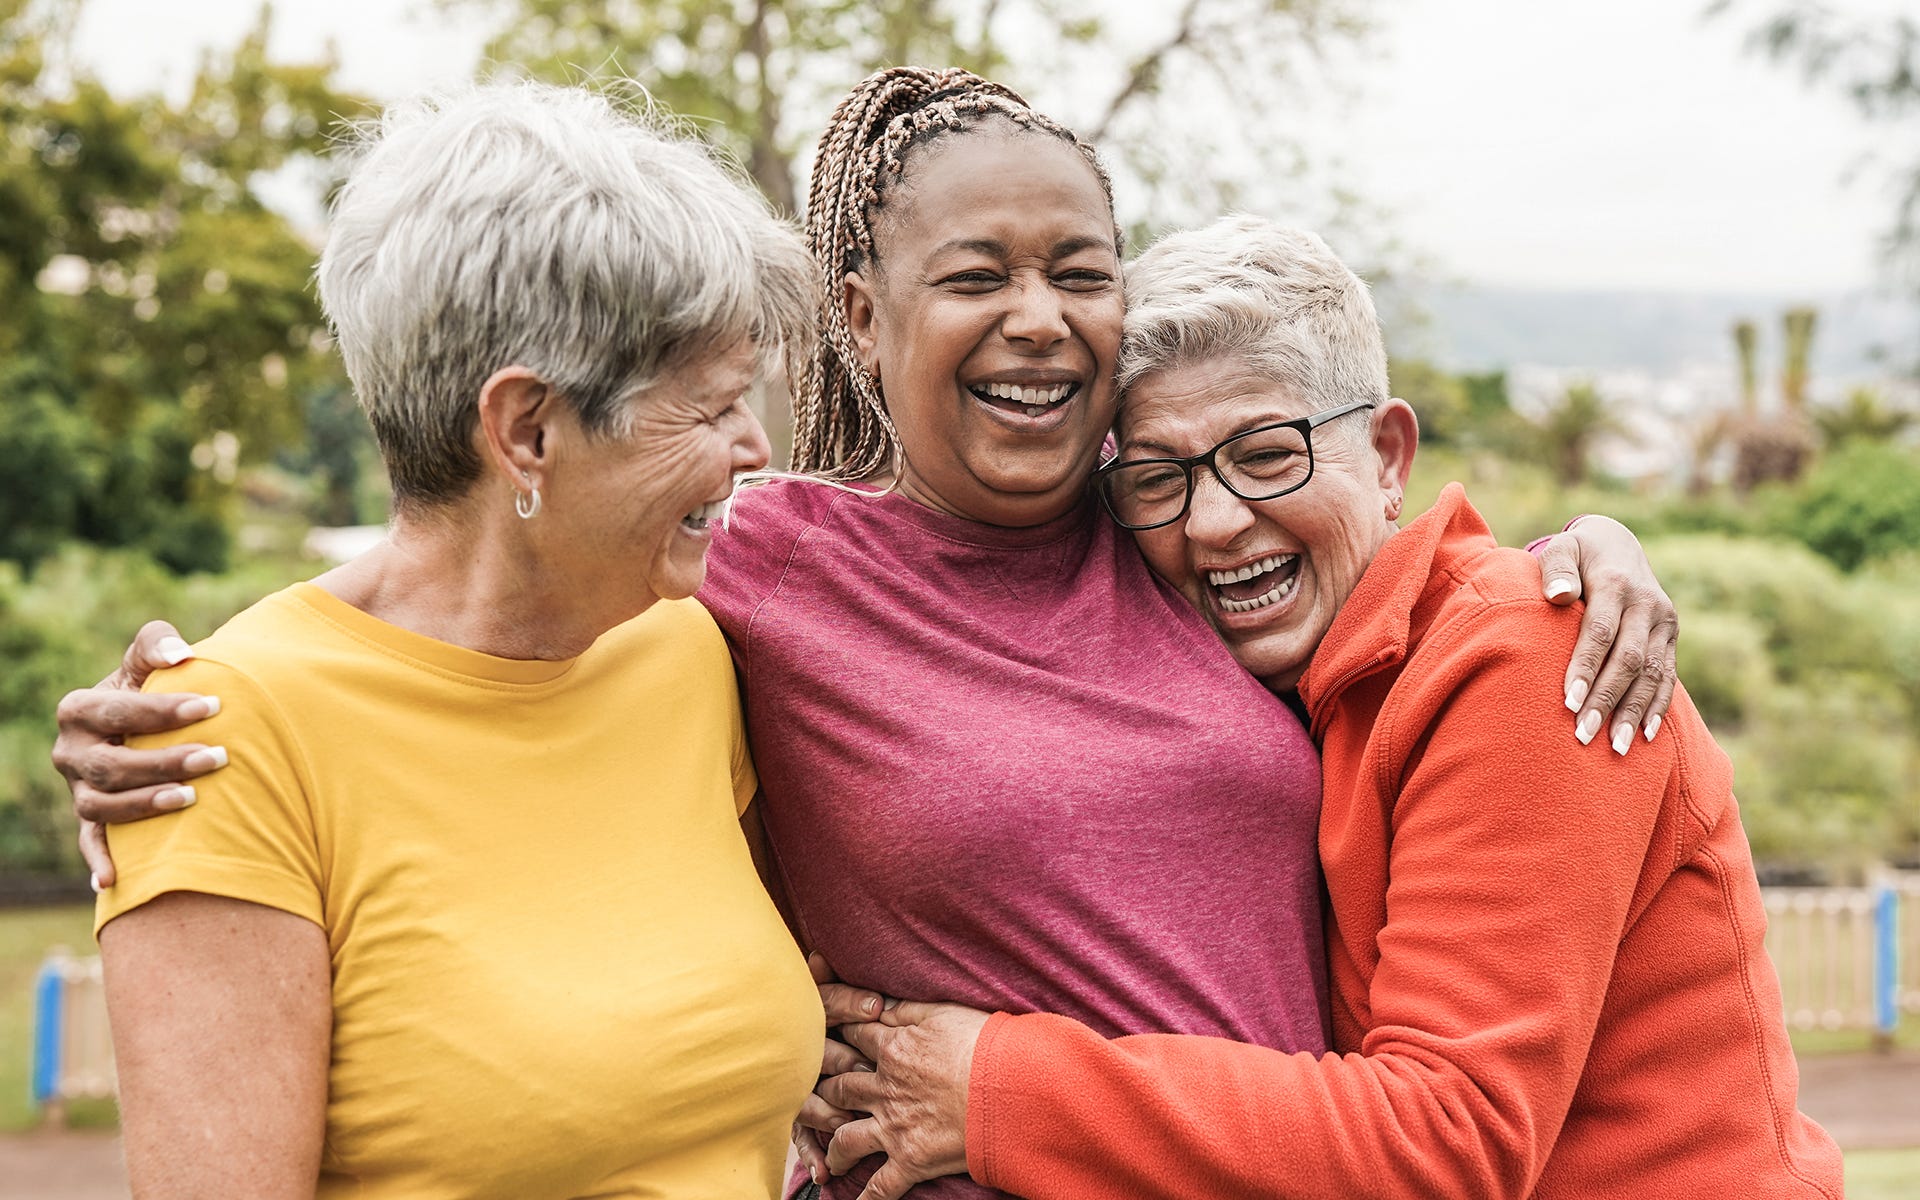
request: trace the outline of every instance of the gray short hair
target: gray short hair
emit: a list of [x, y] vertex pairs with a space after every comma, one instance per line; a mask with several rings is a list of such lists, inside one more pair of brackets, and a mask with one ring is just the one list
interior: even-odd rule
[[584, 89], [520, 83], [466, 88], [398, 103], [358, 131], [348, 175], [334, 202], [329, 236], [317, 269], [318, 289], [360, 401], [371, 419], [399, 506], [445, 503], [464, 494], [483, 469], [472, 443], [479, 389], [495, 370], [511, 365], [526, 366], [572, 404], [589, 432], [618, 437], [629, 425], [632, 394], [686, 363], [750, 337], [766, 350], [812, 336], [811, 262], [796, 231], [772, 216], [761, 197], [650, 105], [629, 106]]
[[1383, 337], [1368, 288], [1317, 235], [1245, 214], [1232, 214], [1201, 228], [1167, 235], [1139, 255], [1127, 268], [1127, 316], [1117, 372], [1123, 391], [1150, 373], [1206, 360], [1232, 358], [1257, 375], [1296, 388], [1322, 409], [1357, 400], [1385, 401], [1390, 393]]

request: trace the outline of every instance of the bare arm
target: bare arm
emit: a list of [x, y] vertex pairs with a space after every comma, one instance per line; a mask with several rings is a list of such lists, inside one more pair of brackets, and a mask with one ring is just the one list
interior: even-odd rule
[[331, 1024], [330, 959], [325, 932], [304, 918], [258, 904], [182, 891], [166, 895], [110, 921], [100, 932], [110, 1018], [117, 1059], [125, 1152], [133, 1194], [142, 1200], [216, 1196], [313, 1197], [323, 1139]]

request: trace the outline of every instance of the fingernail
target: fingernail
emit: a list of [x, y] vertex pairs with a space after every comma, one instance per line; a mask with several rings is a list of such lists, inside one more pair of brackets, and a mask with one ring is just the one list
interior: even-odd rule
[[221, 707], [218, 696], [198, 696], [182, 702], [176, 709], [176, 715], [180, 720], [195, 721], [207, 718], [218, 713]]
[[191, 647], [182, 639], [176, 636], [169, 636], [162, 639], [156, 646], [156, 651], [164, 662], [170, 665], [176, 665], [194, 655]]
[[1565, 698], [1565, 706], [1571, 712], [1577, 713], [1589, 690], [1589, 685], [1585, 680], [1577, 679], [1568, 687]]
[[878, 998], [870, 997], [862, 1001], [861, 1006], [862, 1011], [869, 1014], [877, 1013], [880, 1009], [880, 1003]]
[[180, 785], [163, 790], [156, 794], [153, 801], [154, 807], [161, 810], [172, 810], [187, 807], [196, 802], [197, 796], [195, 789], [189, 785]]
[[1644, 737], [1647, 742], [1651, 742], [1659, 730], [1662, 720], [1660, 714], [1653, 714], [1647, 718], [1644, 728]]
[[810, 1168], [810, 1176], [813, 1183], [817, 1186], [824, 1186], [825, 1182], [824, 1173], [819, 1166], [816, 1165]]
[[229, 762], [227, 750], [222, 746], [214, 746], [195, 751], [183, 759], [183, 768], [189, 772], [202, 773], [225, 767]]
[[886, 1011], [891, 1011], [899, 1005], [900, 1000], [896, 998], [890, 998], [885, 1000], [883, 1007]]
[[1555, 600], [1575, 593], [1577, 588], [1574, 582], [1564, 577], [1558, 577], [1547, 583], [1545, 590], [1545, 594], [1549, 600]]
[[1611, 742], [1612, 747], [1617, 755], [1625, 756], [1631, 744], [1633, 733], [1633, 726], [1629, 723], [1624, 722], [1616, 726]]
[[94, 894], [99, 895], [103, 890], [97, 873], [90, 873], [90, 885]]
[[1597, 733], [1602, 723], [1601, 714], [1596, 710], [1590, 710], [1580, 717], [1576, 730], [1576, 737], [1583, 744], [1590, 744]]

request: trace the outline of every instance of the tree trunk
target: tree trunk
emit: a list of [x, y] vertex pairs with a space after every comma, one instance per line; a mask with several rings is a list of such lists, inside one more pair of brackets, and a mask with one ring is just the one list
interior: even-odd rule
[[756, 119], [751, 136], [748, 169], [755, 181], [781, 216], [790, 218], [799, 214], [792, 159], [781, 149], [778, 139], [781, 114], [779, 95], [771, 83], [769, 57], [771, 51], [767, 25], [771, 0], [755, 0], [752, 18], [742, 30], [742, 52], [750, 58], [754, 66]]

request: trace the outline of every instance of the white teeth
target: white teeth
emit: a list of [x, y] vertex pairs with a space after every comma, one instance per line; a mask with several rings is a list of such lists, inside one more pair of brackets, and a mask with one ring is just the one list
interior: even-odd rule
[[1025, 406], [1051, 406], [1065, 399], [1073, 390], [1074, 384], [1060, 384], [1045, 388], [1027, 388], [1010, 384], [990, 383], [975, 386], [974, 390], [992, 398], [1006, 400]]
[[1211, 571], [1206, 572], [1209, 583], [1216, 587], [1236, 582], [1241, 582], [1280, 568], [1298, 556], [1291, 554], [1272, 555], [1235, 571]]
[[1218, 598], [1221, 606], [1225, 611], [1238, 613], [1256, 610], [1275, 603], [1287, 597], [1298, 585], [1298, 574], [1288, 577], [1265, 594], [1246, 601], [1236, 601], [1223, 596]]
[[682, 523], [694, 528], [704, 528], [710, 521], [723, 518], [727, 512], [731, 497], [722, 500], [705, 503], [683, 518]]

